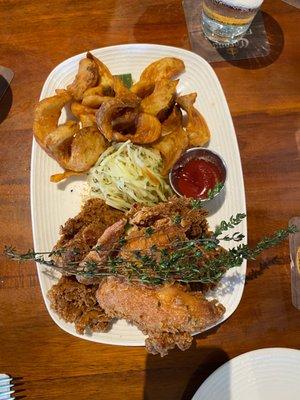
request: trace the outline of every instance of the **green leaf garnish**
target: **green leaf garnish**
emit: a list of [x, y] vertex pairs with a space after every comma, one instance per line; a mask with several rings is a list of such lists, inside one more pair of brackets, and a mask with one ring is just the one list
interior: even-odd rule
[[131, 73], [128, 73], [124, 74], [116, 75], [124, 84], [128, 89], [130, 89], [133, 83], [132, 77]]

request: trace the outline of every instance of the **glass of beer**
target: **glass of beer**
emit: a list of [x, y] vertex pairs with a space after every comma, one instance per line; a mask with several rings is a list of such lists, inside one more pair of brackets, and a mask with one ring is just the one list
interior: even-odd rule
[[214, 42], [231, 44], [235, 43], [245, 34], [263, 1], [264, 0], [203, 0], [202, 23], [203, 32], [208, 39]]

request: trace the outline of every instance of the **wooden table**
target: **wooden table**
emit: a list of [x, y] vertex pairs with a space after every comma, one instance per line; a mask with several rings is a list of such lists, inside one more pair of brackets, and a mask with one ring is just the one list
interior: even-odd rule
[[[228, 360], [247, 351], [267, 347], [283, 347], [300, 348], [300, 313], [291, 305], [289, 250], [286, 242], [264, 255], [259, 261], [248, 263], [248, 278], [240, 305], [234, 314], [223, 324], [209, 332], [198, 336], [192, 348], [185, 352], [173, 351], [165, 358], [148, 355], [142, 347], [121, 347], [97, 344], [70, 336], [55, 325], [45, 308], [40, 290], [34, 263], [19, 265], [2, 257], [0, 275], [0, 370], [18, 378], [24, 391], [20, 395], [35, 399], [190, 399], [203, 380], [214, 370]], [[6, 244], [13, 244], [24, 250], [32, 246], [29, 182], [33, 107], [39, 96], [44, 81], [53, 67], [65, 59], [78, 53], [103, 46], [125, 43], [154, 43], [172, 45], [189, 49], [189, 43], [183, 10], [179, 0], [111, 0], [74, 2], [65, 0], [39, 1], [15, 1], [0, 1], [1, 28], [0, 33], [0, 64], [12, 68], [15, 74], [10, 90], [0, 104], [0, 157], [1, 161], [0, 210], [0, 238], [1, 248]], [[298, 10], [278, 0], [266, 0], [262, 6], [278, 29], [272, 30], [274, 47], [270, 57], [255, 64], [222, 62], [212, 65], [223, 87], [233, 118], [240, 149], [244, 174], [248, 217], [249, 241], [252, 245], [264, 235], [286, 225], [291, 217], [300, 213], [300, 204], [299, 57], [299, 33], [300, 15]]]

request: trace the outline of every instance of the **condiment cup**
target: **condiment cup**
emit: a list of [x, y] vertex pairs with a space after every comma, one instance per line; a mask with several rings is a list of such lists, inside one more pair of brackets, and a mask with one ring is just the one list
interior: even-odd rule
[[227, 168], [226, 164], [224, 160], [219, 154], [214, 151], [201, 147], [195, 147], [189, 149], [181, 155], [170, 171], [169, 176], [170, 185], [175, 193], [179, 196], [184, 196], [185, 194], [178, 187], [176, 180], [178, 180], [178, 175], [179, 171], [183, 168], [192, 160], [204, 160], [211, 163], [216, 167], [219, 172], [220, 179], [219, 182], [223, 184], [222, 188], [216, 193], [211, 197], [204, 198], [200, 198], [195, 196], [190, 196], [201, 201], [201, 202], [205, 203], [215, 198], [221, 194], [224, 190], [225, 184], [227, 177]]

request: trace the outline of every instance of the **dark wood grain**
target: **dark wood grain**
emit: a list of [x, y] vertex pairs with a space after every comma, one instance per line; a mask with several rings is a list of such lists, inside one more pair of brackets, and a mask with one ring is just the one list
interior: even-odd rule
[[[285, 347], [300, 348], [300, 314], [291, 304], [289, 256], [287, 242], [248, 265], [248, 278], [240, 305], [234, 314], [224, 323], [210, 332], [198, 336], [192, 348], [186, 352], [174, 351], [164, 358], [148, 355], [143, 347], [120, 347], [97, 344], [72, 337], [58, 328], [48, 314], [43, 303], [34, 264], [19, 265], [1, 257], [0, 278], [0, 371], [19, 378], [19, 395], [31, 399], [190, 399], [203, 380], [220, 365], [239, 354], [263, 347]], [[54, 0], [50, 1], [0, 1], [0, 64], [12, 68], [15, 74], [11, 87], [0, 104], [0, 247], [11, 243], [26, 248], [32, 247], [29, 179], [32, 136], [32, 113], [45, 79], [51, 70], [61, 61], [85, 50], [122, 43], [155, 43], [190, 48], [181, 1], [153, 0], [144, 1], [125, 0], [81, 1]], [[273, 38], [273, 56], [268, 60], [258, 60], [256, 64], [220, 62], [213, 65], [223, 87], [233, 116], [242, 159], [246, 193], [250, 244], [254, 244], [261, 236], [287, 224], [291, 217], [300, 213], [299, 47], [300, 20], [299, 11], [278, 0], [266, 0], [263, 6]]]

